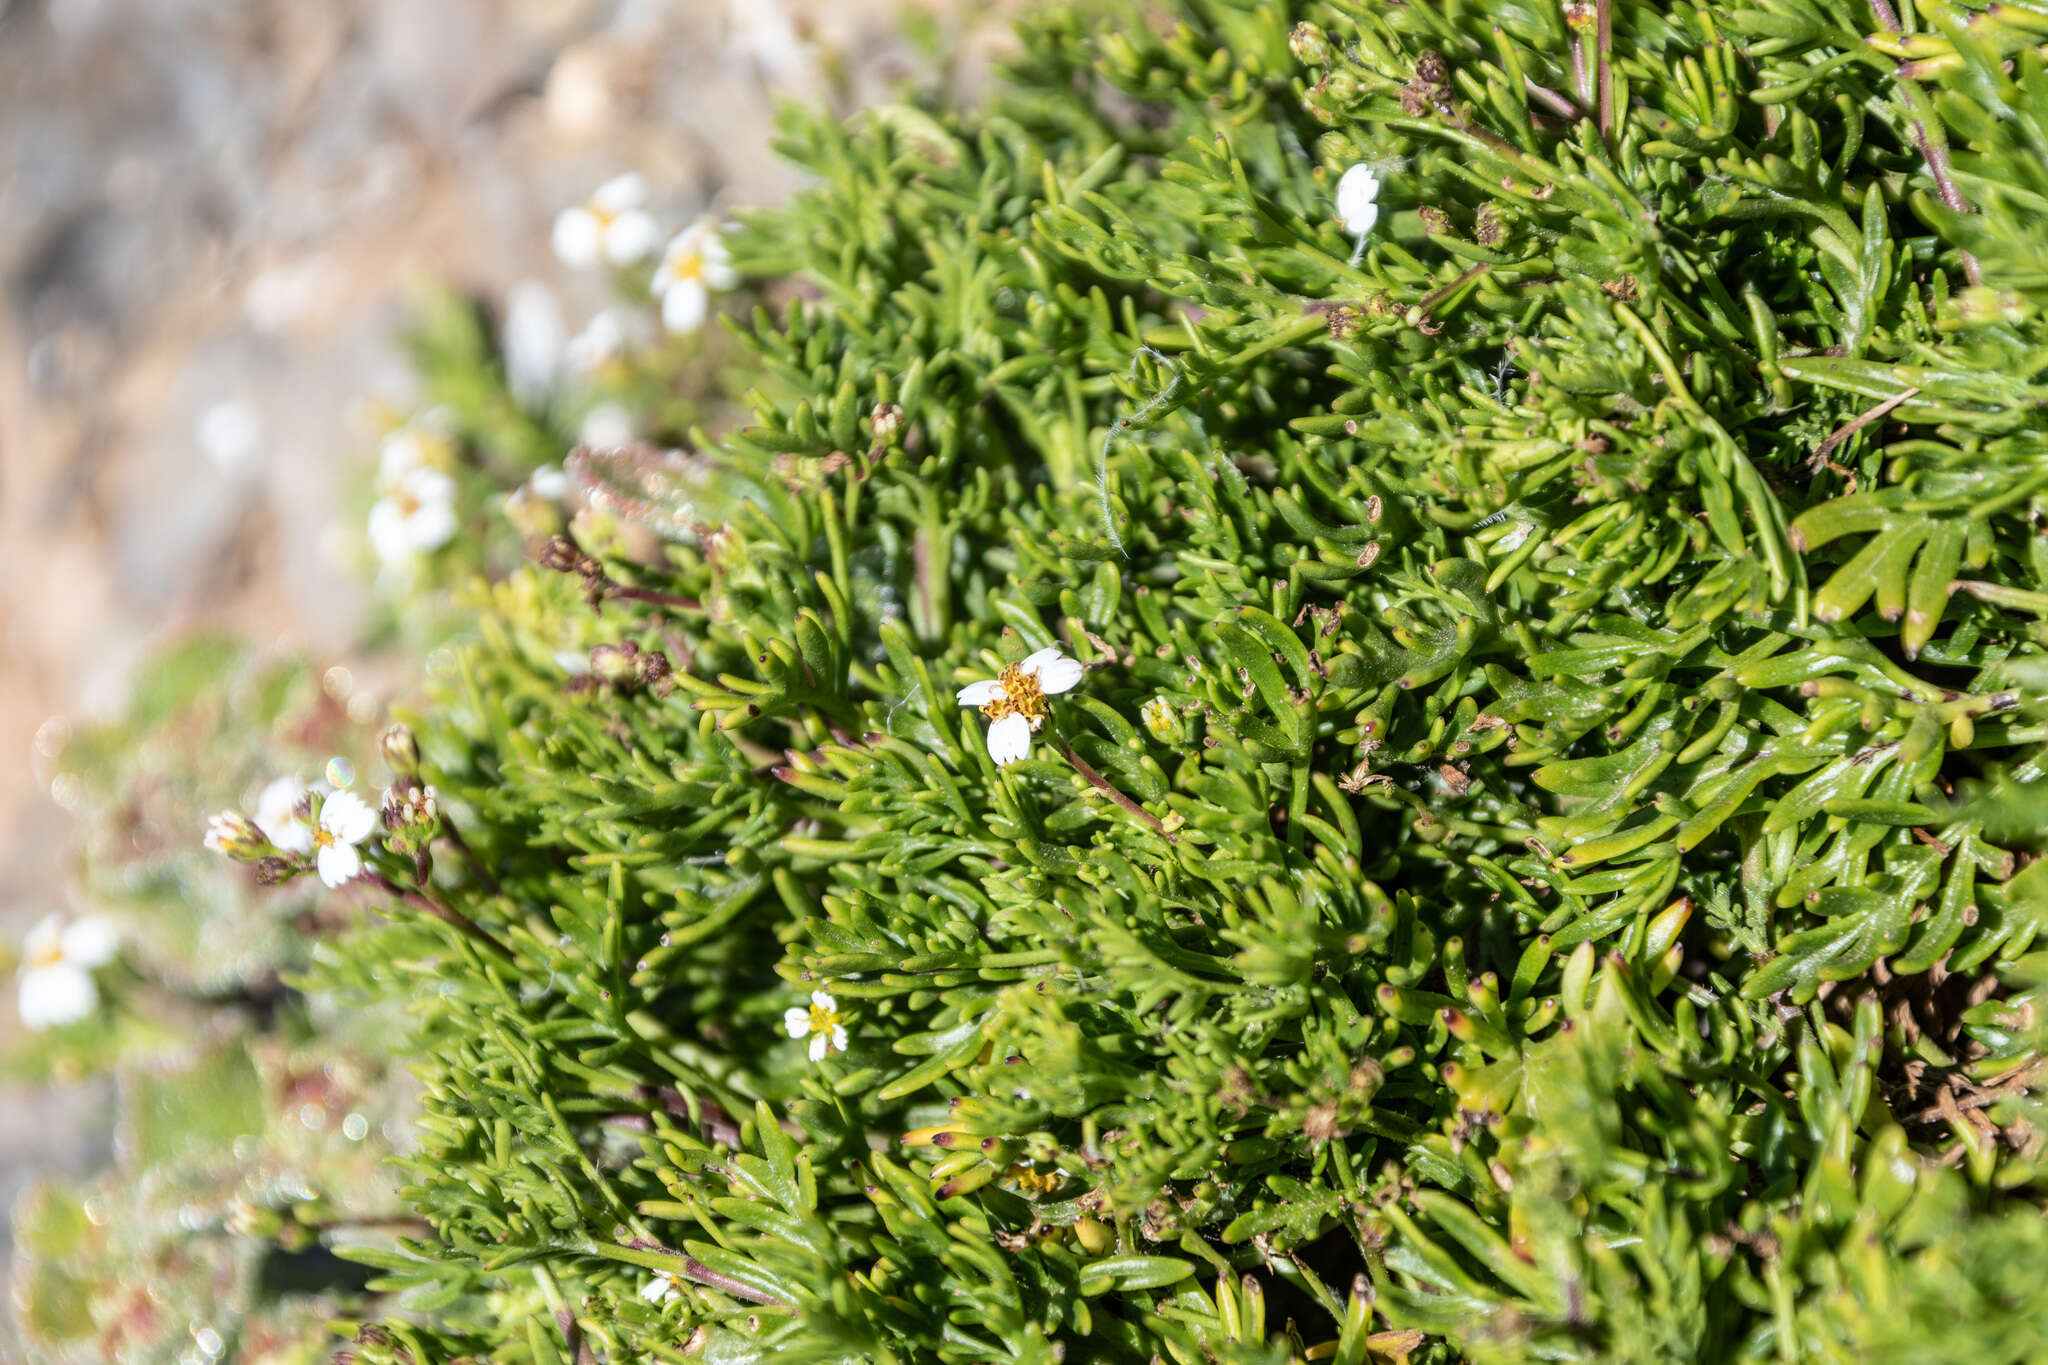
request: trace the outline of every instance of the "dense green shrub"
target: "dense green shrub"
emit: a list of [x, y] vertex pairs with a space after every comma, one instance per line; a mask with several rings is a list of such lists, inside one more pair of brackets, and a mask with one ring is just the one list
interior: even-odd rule
[[[436, 657], [411, 724], [452, 843], [370, 853], [378, 876], [423, 888], [315, 957], [306, 985], [339, 1000], [412, 1002], [404, 1055], [425, 1089], [403, 1191], [432, 1234], [359, 1250], [391, 1294], [350, 1349], [361, 1362], [648, 1360], [2034, 1360], [2048, 1350], [2040, 1083], [2048, 970], [2041, 866], [2048, 365], [2048, 8], [1771, 0], [1740, 10], [1583, 2], [1048, 4], [987, 107], [793, 119], [785, 149], [818, 183], [731, 239], [743, 275], [797, 283], [750, 322], [752, 424], [679, 453], [586, 451], [574, 462], [593, 505], [529, 567], [468, 590], [468, 641]], [[956, 690], [1052, 645], [1087, 666], [1018, 762], [998, 768]], [[1337, 177], [1362, 161], [1383, 185], [1362, 251], [1332, 213]]]

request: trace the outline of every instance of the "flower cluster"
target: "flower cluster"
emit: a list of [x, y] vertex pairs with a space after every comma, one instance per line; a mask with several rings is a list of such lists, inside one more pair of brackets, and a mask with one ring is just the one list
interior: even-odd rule
[[[643, 178], [628, 172], [603, 183], [586, 203], [563, 210], [556, 220], [552, 241], [558, 258], [571, 269], [588, 270], [604, 265], [621, 268], [638, 265], [651, 255], [659, 233], [656, 218], [646, 209], [647, 191]], [[710, 294], [734, 289], [739, 281], [723, 239], [711, 225], [699, 222], [684, 228], [669, 241], [649, 281], [665, 327], [676, 334], [698, 331], [710, 314]], [[624, 329], [616, 317], [601, 312], [571, 345], [576, 353], [571, 365], [584, 370], [594, 368], [624, 345]]]
[[[259, 795], [253, 821], [232, 808], [210, 817], [204, 838], [205, 846], [237, 861], [258, 863], [268, 880], [284, 880], [312, 868], [328, 888], [340, 887], [361, 875], [365, 867], [359, 847], [377, 826], [379, 814], [351, 791], [303, 783], [294, 777], [281, 777], [268, 784]], [[330, 764], [330, 771], [338, 771], [343, 765]]]

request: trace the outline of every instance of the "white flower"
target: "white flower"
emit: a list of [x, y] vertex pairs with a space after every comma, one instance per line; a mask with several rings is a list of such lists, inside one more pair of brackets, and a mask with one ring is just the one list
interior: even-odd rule
[[579, 424], [578, 439], [580, 444], [602, 449], [625, 446], [633, 443], [635, 431], [632, 413], [623, 404], [607, 402], [592, 407]]
[[286, 853], [308, 853], [313, 846], [312, 827], [301, 808], [301, 803], [309, 794], [311, 788], [294, 777], [287, 776], [275, 779], [262, 790], [256, 804], [255, 824], [274, 847]]
[[18, 1000], [19, 1015], [25, 1027], [36, 1030], [73, 1023], [88, 1017], [97, 1006], [99, 995], [91, 971], [113, 959], [119, 943], [113, 923], [102, 916], [89, 916], [66, 925], [60, 915], [49, 915], [32, 927], [24, 941]]
[[809, 1006], [791, 1006], [785, 1013], [785, 1028], [791, 1038], [810, 1036], [809, 1054], [812, 1061], [821, 1061], [832, 1052], [844, 1053], [848, 1046], [848, 1034], [834, 997], [825, 991], [812, 991]]
[[660, 298], [663, 323], [671, 332], [686, 333], [699, 329], [709, 314], [709, 292], [731, 290], [739, 281], [723, 241], [711, 226], [699, 223], [684, 230], [670, 241], [652, 279], [652, 290]]
[[457, 519], [454, 507], [455, 487], [453, 480], [439, 470], [423, 466], [410, 469], [390, 485], [368, 515], [368, 536], [380, 560], [389, 565], [407, 564], [414, 555], [437, 549], [455, 535]]
[[626, 173], [608, 180], [597, 189], [586, 204], [564, 209], [556, 218], [551, 239], [557, 257], [571, 269], [588, 270], [605, 263], [623, 267], [642, 261], [653, 249], [660, 231], [654, 218], [643, 208], [647, 195], [645, 182], [638, 174]]
[[677, 1296], [679, 1292], [674, 1277], [664, 1272], [657, 1272], [654, 1276], [641, 1286], [638, 1292], [640, 1298], [649, 1303], [657, 1305], [664, 1304]]
[[530, 474], [526, 486], [532, 490], [533, 495], [546, 501], [558, 503], [567, 499], [572, 491], [572, 485], [568, 475], [559, 465], [547, 464], [535, 468]]
[[362, 873], [363, 859], [355, 846], [367, 838], [378, 824], [378, 812], [350, 791], [337, 791], [326, 796], [321, 803], [316, 821], [308, 832], [308, 842], [316, 851], [316, 867], [322, 883], [331, 888], [340, 887]]
[[1028, 754], [1031, 736], [1041, 728], [1048, 713], [1045, 697], [1070, 691], [1083, 677], [1083, 667], [1055, 646], [1039, 650], [1018, 663], [1005, 667], [997, 678], [968, 684], [956, 693], [959, 705], [978, 707], [991, 722], [987, 734], [988, 753], [998, 766], [1019, 760]]
[[607, 308], [593, 315], [586, 325], [566, 343], [563, 354], [565, 368], [572, 374], [585, 375], [594, 371], [625, 349], [628, 339], [628, 325], [617, 309]]
[[541, 404], [552, 388], [565, 360], [566, 330], [554, 295], [543, 283], [528, 279], [515, 283], [508, 293], [500, 341], [507, 387], [518, 402], [530, 409]]
[[1361, 237], [1370, 231], [1376, 223], [1379, 211], [1377, 196], [1382, 186], [1378, 178], [1364, 162], [1353, 165], [1343, 174], [1336, 189], [1335, 200], [1337, 215], [1348, 233]]

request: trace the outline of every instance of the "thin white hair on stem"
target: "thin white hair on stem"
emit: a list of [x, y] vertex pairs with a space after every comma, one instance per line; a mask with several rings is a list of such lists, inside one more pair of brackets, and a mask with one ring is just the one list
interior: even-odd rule
[[1349, 261], [1349, 266], [1356, 268], [1361, 260], [1369, 234], [1369, 230], [1357, 234], [1353, 251]]
[[1128, 551], [1115, 527], [1107, 483], [1107, 461], [1111, 447], [1117, 438], [1148, 417], [1168, 402], [1177, 390], [1183, 377], [1176, 363], [1164, 353], [1147, 345], [1141, 345], [1133, 354], [1129, 373], [1132, 380], [1136, 380], [1139, 358], [1148, 356], [1168, 370], [1172, 377], [1166, 385], [1135, 410], [1120, 417], [1108, 428], [1099, 451], [1096, 472], [1099, 503], [1106, 535], [1117, 553], [1129, 559]]

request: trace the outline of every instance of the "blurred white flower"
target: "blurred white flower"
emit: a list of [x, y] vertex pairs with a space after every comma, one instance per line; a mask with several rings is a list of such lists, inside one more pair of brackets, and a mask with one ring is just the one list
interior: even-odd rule
[[594, 371], [625, 349], [627, 338], [626, 324], [618, 310], [607, 308], [596, 313], [583, 328], [565, 344], [563, 355], [564, 366], [570, 374], [585, 375]]
[[435, 550], [452, 538], [457, 527], [454, 481], [437, 469], [419, 466], [401, 475], [370, 510], [367, 534], [380, 560], [388, 566], [408, 563], [415, 555]]
[[699, 222], [673, 237], [653, 275], [652, 290], [660, 298], [663, 323], [673, 333], [690, 333], [701, 327], [709, 314], [709, 293], [728, 291], [737, 285], [739, 279], [722, 238], [710, 225]]
[[755, 61], [767, 83], [784, 88], [795, 88], [809, 85], [816, 77], [817, 60], [813, 44], [805, 40], [779, 0], [728, 0], [731, 49]]
[[810, 1037], [809, 1054], [812, 1061], [821, 1061], [832, 1052], [844, 1053], [848, 1046], [848, 1034], [834, 997], [825, 991], [812, 991], [809, 1006], [793, 1006], [785, 1011], [785, 1030], [791, 1038]]
[[99, 993], [91, 972], [113, 959], [118, 947], [118, 934], [112, 921], [100, 916], [88, 916], [66, 924], [62, 916], [53, 914], [36, 923], [24, 940], [18, 999], [19, 1016], [25, 1026], [35, 1031], [77, 1022], [89, 1016], [98, 1005]]
[[579, 424], [578, 439], [581, 444], [602, 449], [631, 445], [635, 438], [635, 430], [631, 412], [619, 403], [601, 403], [591, 408]]
[[530, 409], [544, 402], [562, 369], [567, 342], [565, 325], [552, 291], [538, 281], [529, 279], [516, 282], [508, 292], [501, 342], [507, 386], [516, 401]]
[[559, 503], [569, 497], [572, 491], [572, 484], [566, 472], [558, 465], [549, 464], [537, 467], [530, 474], [527, 483], [534, 496], [553, 502]]
[[272, 780], [264, 787], [256, 802], [255, 825], [275, 848], [288, 853], [306, 853], [313, 847], [312, 826], [301, 805], [312, 789], [291, 775]]
[[656, 1272], [654, 1276], [641, 1286], [638, 1292], [640, 1298], [649, 1303], [658, 1305], [663, 1304], [676, 1297], [679, 1291], [673, 1277], [664, 1272]]
[[197, 445], [210, 463], [223, 475], [234, 475], [247, 467], [260, 451], [262, 434], [259, 419], [252, 406], [243, 399], [225, 399], [209, 405], [199, 417], [196, 432]]
[[587, 203], [563, 210], [556, 218], [551, 241], [557, 257], [571, 269], [586, 270], [605, 264], [622, 267], [638, 263], [650, 254], [658, 239], [659, 227], [643, 206], [647, 197], [645, 181], [636, 173], [619, 174], [598, 187]]
[[363, 860], [355, 846], [367, 838], [378, 824], [378, 812], [350, 791], [338, 791], [327, 795], [321, 803], [316, 821], [309, 833], [311, 843], [316, 849], [316, 868], [322, 883], [332, 889], [352, 880], [362, 872]]

